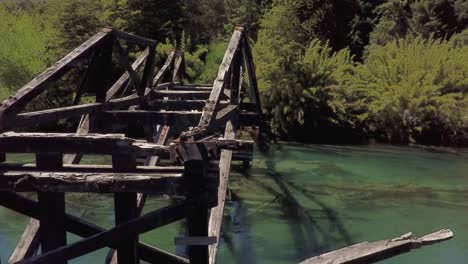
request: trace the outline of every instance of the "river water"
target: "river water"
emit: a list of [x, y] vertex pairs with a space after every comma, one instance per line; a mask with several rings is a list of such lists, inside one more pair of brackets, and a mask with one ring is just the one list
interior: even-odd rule
[[[412, 148], [380, 145], [366, 146], [344, 146], [284, 144], [267, 157], [257, 153], [250, 169], [244, 169], [239, 165], [234, 165], [230, 183], [230, 200], [227, 204], [222, 231], [222, 240], [218, 263], [266, 263], [271, 264], [296, 263], [309, 257], [356, 243], [391, 238], [410, 231], [417, 236], [444, 228], [451, 228], [455, 234], [455, 239], [427, 247], [381, 262], [389, 264], [438, 263], [468, 264], [468, 150], [444, 152], [429, 151]], [[69, 212], [108, 227], [113, 225], [112, 197], [108, 195], [82, 195], [72, 194], [67, 196]], [[0, 207], [0, 255], [2, 263], [6, 263], [8, 257], [29, 219]], [[182, 223], [176, 223], [140, 236], [143, 241], [167, 250], [184, 254], [184, 249], [174, 246], [174, 238], [184, 233]], [[71, 263], [101, 263], [108, 250], [101, 250]], [[169, 199], [162, 197], [150, 197], [146, 211], [170, 204]], [[12, 156], [11, 160], [28, 160], [27, 156]], [[68, 241], [74, 241], [79, 238], [70, 235]]]

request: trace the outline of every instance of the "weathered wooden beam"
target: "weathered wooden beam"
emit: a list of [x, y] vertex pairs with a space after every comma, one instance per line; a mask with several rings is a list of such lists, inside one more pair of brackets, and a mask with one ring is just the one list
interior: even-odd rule
[[165, 100], [157, 99], [149, 102], [148, 102], [147, 106], [147, 110], [157, 111], [161, 110], [176, 111], [181, 111], [202, 110], [206, 102], [206, 100]]
[[184, 55], [183, 51], [178, 51], [177, 54], [177, 60], [174, 65], [174, 69], [172, 74], [172, 82], [176, 82], [177, 81], [183, 82], [184, 72]]
[[123, 134], [93, 134], [81, 135], [62, 133], [21, 133], [7, 132], [0, 135], [0, 148], [6, 152], [19, 153], [38, 153], [44, 151], [59, 153], [74, 153], [76, 152], [90, 154], [118, 154], [153, 155], [169, 156], [169, 148], [164, 146], [159, 146], [155, 144], [145, 143], [141, 143], [133, 139], [125, 137]]
[[31, 218], [27, 226], [19, 240], [15, 248], [8, 261], [9, 264], [13, 264], [19, 261], [32, 256], [36, 253], [40, 245], [39, 233], [39, 229], [40, 225], [39, 221]]
[[238, 52], [235, 57], [234, 60], [232, 68], [231, 85], [231, 93], [230, 100], [231, 104], [236, 105], [238, 105], [241, 101], [242, 80], [242, 52]]
[[[103, 120], [115, 124], [137, 124], [141, 125], [146, 124], [158, 124], [171, 125], [179, 121], [187, 126], [196, 126], [199, 122], [202, 112], [186, 111], [151, 111], [137, 110], [133, 111], [113, 110], [112, 111], [103, 111]], [[259, 114], [248, 112], [243, 112], [238, 114], [238, 121], [240, 126], [257, 126], [260, 119]]]
[[106, 231], [97, 234], [74, 243], [57, 249], [38, 256], [32, 257], [28, 259], [18, 262], [18, 264], [25, 264], [54, 263], [72, 259], [105, 247], [118, 247], [119, 241], [131, 238], [136, 235], [141, 234], [182, 219], [186, 216], [187, 209], [192, 206], [192, 202], [185, 202], [163, 208], [146, 214], [140, 217], [133, 219]]
[[[65, 193], [61, 192], [52, 193], [50, 192], [43, 192], [41, 190], [38, 194], [39, 215], [40, 213], [39, 222], [39, 238], [40, 240], [42, 253], [48, 252], [67, 244], [67, 240], [65, 222]], [[38, 153], [36, 156], [36, 163], [38, 168], [45, 169], [57, 169], [63, 167], [63, 158], [61, 154], [47, 153]], [[66, 263], [66, 261], [55, 262], [58, 263]]]
[[[114, 173], [111, 165], [89, 165], [85, 164], [83, 165], [77, 164], [65, 163], [61, 169], [52, 170], [48, 169], [47, 170], [43, 169], [37, 168], [35, 164], [4, 163], [0, 165], [0, 172], [12, 171], [21, 172], [39, 172], [43, 171], [52, 172], [56, 171], [56, 172], [79, 173]], [[130, 175], [143, 175], [152, 173], [156, 174], [173, 173], [183, 173], [184, 167], [182, 166], [148, 166], [137, 166], [136, 169], [130, 172], [126, 172]]]
[[145, 173], [125, 172], [103, 173], [52, 172], [8, 171], [0, 173], [0, 191], [31, 192], [35, 191], [52, 192], [90, 192], [101, 193], [124, 192], [134, 192], [158, 194], [158, 195], [167, 194], [177, 194], [183, 191], [183, 183], [182, 174], [178, 173]]
[[261, 114], [262, 113], [262, 109], [261, 105], [259, 92], [256, 75], [252, 52], [246, 36], [245, 34], [242, 39], [242, 50], [244, 54], [245, 62], [249, 79], [250, 86], [251, 92], [254, 97], [254, 103], [256, 104], [257, 108], [257, 113]]
[[151, 89], [152, 87], [153, 76], [155, 64], [156, 48], [156, 44], [149, 46], [149, 51], [148, 58], [147, 58], [143, 72], [142, 79], [140, 84], [137, 90], [139, 96], [142, 97], [146, 95], [146, 92], [145, 92], [147, 88]]
[[159, 85], [162, 81], [165, 75], [170, 69], [171, 65], [172, 65], [175, 57], [175, 52], [174, 50], [170, 52], [164, 64], [158, 72], [153, 81], [153, 88]]
[[[39, 217], [39, 205], [34, 201], [10, 192], [0, 192], [0, 205], [30, 217], [38, 219]], [[139, 243], [139, 250], [142, 260], [152, 263], [158, 263], [159, 261], [163, 263], [183, 263], [187, 264], [189, 263], [187, 259], [181, 257], [143, 243]], [[82, 237], [91, 237], [107, 230], [106, 229], [82, 219], [66, 213], [66, 226], [68, 231]], [[116, 246], [110, 245], [111, 248]]]
[[189, 90], [182, 91], [174, 90], [170, 90], [162, 91], [164, 90], [160, 90], [152, 93], [156, 98], [163, 98], [167, 97], [169, 98], [190, 99], [194, 100], [201, 99], [208, 99], [210, 95], [210, 91], [197, 90], [187, 91]]
[[[218, 204], [216, 207], [211, 209], [209, 221], [209, 235], [217, 238], [217, 242], [214, 244], [209, 246], [209, 264], [216, 264], [216, 259], [217, 253], [219, 246], [219, 240], [222, 222], [228, 184], [231, 164], [232, 156], [233, 155], [231, 150], [222, 150], [220, 159], [219, 164], [219, 171], [220, 183], [217, 194], [218, 198]], [[229, 120], [226, 125], [224, 136], [225, 139], [232, 140], [235, 138], [235, 132], [233, 124]]]
[[235, 54], [238, 52], [240, 46], [240, 42], [243, 35], [243, 28], [236, 28], [233, 34], [227, 49], [224, 56], [223, 61], [219, 69], [217, 77], [213, 85], [213, 88], [207, 101], [197, 128], [189, 132], [186, 132], [181, 135], [182, 138], [189, 138], [201, 133], [207, 128], [213, 124], [214, 118], [219, 107], [219, 101], [221, 100], [221, 96], [224, 92], [224, 90], [227, 80], [230, 76], [229, 74]]
[[[137, 192], [131, 192], [129, 193], [114, 193], [115, 221], [116, 226], [131, 220], [138, 216], [137, 205]], [[125, 264], [135, 264], [139, 262], [137, 247], [138, 241], [138, 235], [136, 235], [124, 240], [125, 239], [120, 240], [117, 250], [117, 257], [118, 263]], [[112, 160], [113, 168], [121, 172], [136, 170], [136, 156], [132, 155], [113, 155]]]
[[104, 112], [104, 119], [108, 121], [113, 123], [134, 124], [153, 124], [172, 125], [179, 121], [188, 125], [197, 123], [199, 119], [201, 114], [200, 112], [182, 111], [145, 111], [139, 110], [137, 111], [108, 111]]
[[[184, 163], [185, 169], [185, 176], [189, 187], [187, 195], [187, 199], [192, 199], [199, 197], [207, 198], [205, 186], [206, 176], [206, 162], [200, 154], [193, 155], [193, 151], [197, 151], [197, 145], [192, 145], [187, 147], [193, 150], [189, 151], [189, 155], [185, 159]], [[187, 232], [189, 237], [208, 237], [208, 211], [209, 210], [195, 206], [190, 208], [189, 207], [187, 218]], [[208, 245], [192, 245], [194, 244], [188, 246], [188, 254], [190, 263], [207, 264], [209, 258], [208, 249]]]
[[114, 34], [119, 38], [125, 40], [126, 42], [136, 44], [142, 46], [154, 46], [158, 43], [154, 40], [150, 40], [152, 39], [145, 38], [129, 33], [117, 30], [114, 30]]
[[[141, 94], [139, 91], [140, 84], [140, 80], [138, 76], [131, 65], [130, 64], [128, 57], [128, 52], [124, 50], [124, 49], [121, 44], [117, 41], [116, 40], [115, 45], [117, 48], [119, 55], [120, 59], [120, 63], [126, 68], [126, 72], [127, 72], [130, 78], [131, 83], [137, 91], [139, 96], [141, 96]], [[148, 62], [149, 56], [148, 57], [146, 61]]]
[[208, 87], [207, 86], [203, 86], [185, 85], [175, 85], [174, 87], [173, 85], [173, 90], [188, 91], [198, 91], [196, 90], [205, 91], [210, 91], [214, 88], [212, 86]]
[[[129, 81], [130, 77], [130, 76], [127, 70], [108, 91], [106, 97], [106, 101], [110, 101], [121, 89], [125, 87], [125, 84]], [[143, 52], [131, 66], [134, 72], [137, 72], [141, 67], [148, 57], [149, 55], [149, 50], [148, 48], [143, 51]]]
[[24, 106], [30, 101], [46, 89], [49, 84], [57, 79], [69, 70], [68, 65], [79, 58], [86, 55], [91, 50], [102, 44], [105, 40], [111, 36], [112, 29], [107, 28], [102, 30], [63, 58], [54, 65], [28, 83], [20, 89], [13, 95], [6, 99], [0, 106], [0, 127], [5, 124], [6, 120], [3, 119], [8, 118], [24, 109]]
[[419, 238], [412, 237], [412, 233], [408, 233], [393, 239], [384, 240], [373, 242], [364, 242], [327, 253], [305, 260], [299, 264], [320, 264], [324, 263], [333, 264], [337, 264], [374, 263], [404, 253], [408, 252], [413, 249], [447, 240], [453, 238], [453, 232], [448, 229], [444, 229]]
[[97, 113], [106, 109], [112, 109], [128, 107], [135, 104], [139, 102], [139, 98], [135, 95], [131, 95], [126, 97], [112, 100], [107, 103], [95, 103], [71, 106], [45, 110], [18, 114], [10, 126], [25, 126], [32, 125], [41, 124], [62, 119], [76, 117], [81, 116], [85, 114], [93, 114]]

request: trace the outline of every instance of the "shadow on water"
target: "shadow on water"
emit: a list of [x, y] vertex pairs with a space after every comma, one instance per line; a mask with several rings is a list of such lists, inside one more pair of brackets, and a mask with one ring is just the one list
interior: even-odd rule
[[[320, 254], [335, 249], [337, 244], [344, 244], [349, 245], [353, 244], [353, 240], [345, 228], [338, 214], [319, 199], [311, 192], [289, 181], [280, 173], [276, 169], [274, 158], [273, 154], [264, 154], [266, 161], [268, 177], [272, 179], [277, 189], [251, 176], [248, 170], [241, 172], [252, 183], [269, 193], [275, 198], [269, 204], [273, 202], [277, 202], [283, 217], [288, 223], [288, 227], [294, 244], [295, 256], [299, 261], [314, 255]], [[314, 210], [313, 212], [319, 211], [326, 216], [326, 223], [323, 223], [323, 219], [319, 217], [314, 217], [308, 209], [301, 205], [294, 193], [299, 193], [319, 207], [319, 210]], [[250, 261], [236, 262], [239, 263], [253, 263]], [[337, 235], [330, 231], [331, 230], [337, 230]]]
[[247, 209], [242, 198], [235, 193], [231, 191], [231, 201], [232, 205], [230, 215], [223, 221], [225, 228], [223, 231], [222, 236], [227, 249], [231, 252], [236, 264], [237, 263], [247, 263], [252, 264], [256, 263], [256, 257], [255, 248], [252, 243], [250, 227], [248, 220]]

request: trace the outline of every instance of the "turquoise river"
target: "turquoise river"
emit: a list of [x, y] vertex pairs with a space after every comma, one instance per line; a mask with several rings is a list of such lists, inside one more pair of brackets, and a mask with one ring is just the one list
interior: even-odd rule
[[[358, 146], [304, 145], [284, 144], [267, 157], [256, 152], [251, 169], [244, 169], [239, 165], [233, 165], [230, 184], [229, 201], [226, 206], [218, 263], [225, 264], [238, 263], [293, 264], [312, 256], [356, 243], [396, 237], [411, 230], [416, 235], [423, 235], [442, 228], [451, 228], [455, 234], [454, 239], [435, 245], [426, 247], [382, 262], [387, 264], [442, 263], [460, 264], [468, 263], [468, 150], [431, 151], [414, 148], [380, 145]], [[67, 211], [109, 228], [113, 225], [112, 195], [90, 195], [68, 194], [67, 199]], [[28, 218], [0, 207], [0, 253], [1, 263], [7, 263], [8, 257], [27, 223]], [[174, 246], [174, 238], [184, 233], [182, 223], [175, 223], [141, 236], [142, 240], [158, 247], [182, 254], [185, 249]], [[102, 263], [108, 250], [104, 249], [69, 263]], [[146, 207], [147, 211], [171, 203], [166, 197], [150, 197]], [[30, 156], [7, 156], [10, 161], [29, 161]], [[68, 241], [77, 241], [77, 237], [69, 234]], [[85, 162], [92, 163], [94, 158], [88, 158]]]

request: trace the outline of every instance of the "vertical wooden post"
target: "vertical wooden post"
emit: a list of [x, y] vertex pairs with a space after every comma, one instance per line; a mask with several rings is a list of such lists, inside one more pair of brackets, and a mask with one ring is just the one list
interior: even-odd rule
[[148, 47], [149, 51], [148, 56], [146, 60], [145, 66], [143, 72], [142, 79], [139, 85], [137, 92], [139, 96], [143, 96], [145, 95], [145, 91], [147, 87], [151, 87], [152, 85], [154, 69], [154, 64], [156, 53], [156, 46], [150, 46]]
[[[66, 245], [67, 243], [65, 220], [65, 193], [38, 192], [38, 204], [40, 209], [39, 216], [40, 225], [39, 230], [39, 234], [42, 252], [44, 253]], [[36, 163], [38, 168], [43, 169], [57, 169], [63, 167], [63, 158], [62, 154], [56, 153], [38, 153], [36, 156]], [[67, 263], [65, 261], [60, 263]]]
[[[115, 219], [116, 225], [124, 223], [134, 218], [138, 217], [137, 198], [137, 193], [114, 193]], [[138, 235], [130, 239], [122, 241], [117, 249], [117, 260], [119, 264], [134, 264], [139, 263], [139, 259], [137, 250], [138, 242]], [[136, 169], [136, 157], [132, 155], [113, 155], [112, 158], [113, 168], [119, 171], [130, 171]]]
[[0, 163], [7, 161], [6, 160], [6, 154], [4, 153], [0, 153]]
[[[188, 159], [184, 161], [184, 174], [188, 188], [187, 193], [187, 199], [199, 199], [206, 196], [205, 182], [206, 166], [206, 161], [199, 155], [193, 155], [193, 153], [199, 153], [196, 145], [190, 144], [189, 148], [194, 149], [187, 152], [191, 154]], [[205, 205], [199, 206], [195, 205], [189, 210], [187, 218], [187, 229], [189, 237], [208, 237], [208, 221], [209, 213]], [[197, 264], [208, 264], [209, 258], [208, 245], [189, 245], [188, 251], [190, 263]]]
[[240, 92], [242, 84], [242, 80], [241, 76], [242, 72], [241, 70], [242, 60], [242, 53], [240, 49], [239, 49], [236, 54], [234, 59], [234, 63], [232, 67], [231, 92], [231, 96], [230, 100], [231, 104], [236, 105], [240, 104]]
[[114, 39], [111, 34], [106, 40], [102, 47], [94, 64], [97, 70], [91, 72], [90, 80], [91, 84], [95, 86], [96, 92], [96, 102], [105, 102], [106, 100], [107, 91], [109, 87], [107, 87], [108, 83], [107, 84], [111, 72], [113, 44]]

